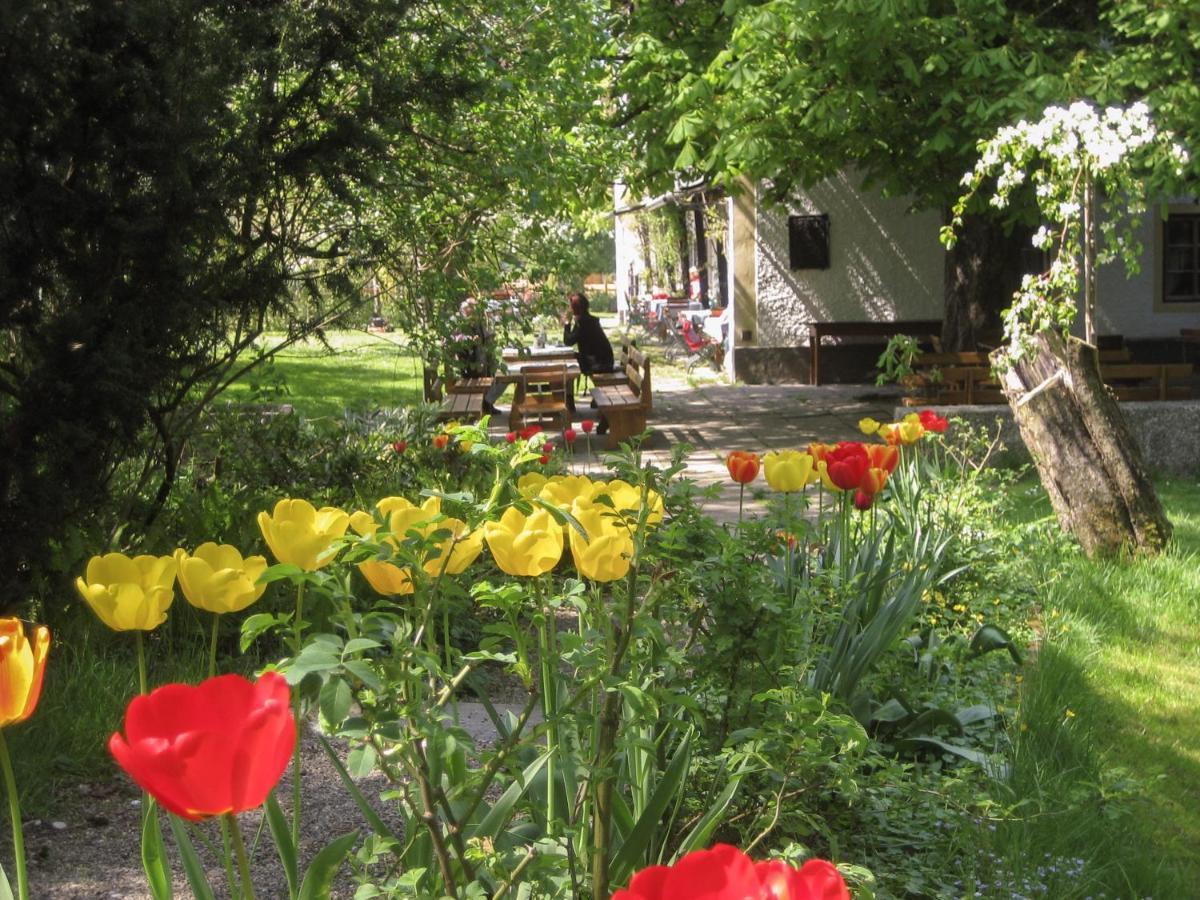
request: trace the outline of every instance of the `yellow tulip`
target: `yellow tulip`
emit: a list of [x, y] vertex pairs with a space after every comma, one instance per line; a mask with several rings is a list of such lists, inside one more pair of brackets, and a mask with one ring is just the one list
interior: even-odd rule
[[484, 525], [484, 536], [491, 552], [499, 567], [508, 574], [516, 576], [536, 576], [551, 571], [561, 558], [564, 542], [562, 529], [546, 510], [537, 507], [527, 516], [511, 506], [497, 522], [489, 522]]
[[438, 543], [439, 554], [425, 562], [424, 568], [427, 573], [434, 576], [439, 574], [454, 575], [460, 574], [474, 562], [483, 550], [483, 532], [478, 529], [472, 531], [463, 521], [453, 518], [447, 518], [430, 525], [430, 532], [449, 530], [452, 536]]
[[858, 425], [861, 432], [865, 435], [870, 435], [880, 431], [881, 423], [869, 416], [859, 420]]
[[131, 559], [122, 553], [110, 553], [103, 556], [93, 556], [88, 563], [85, 577], [77, 578], [75, 584], [80, 594], [102, 621], [113, 630], [152, 630], [163, 622], [174, 597], [173, 586], [177, 570], [176, 560], [172, 557], [138, 556]]
[[587, 533], [586, 538], [573, 527], [569, 529], [569, 542], [576, 568], [581, 575], [591, 580], [605, 582], [623, 578], [628, 572], [634, 549], [632, 535], [628, 529], [619, 523], [608, 508], [585, 502], [575, 504], [572, 511], [576, 519]]
[[295, 499], [282, 499], [276, 505], [272, 516], [263, 511], [258, 514], [258, 523], [265, 540], [276, 559], [281, 563], [293, 564], [306, 571], [315, 571], [332, 561], [332, 555], [324, 555], [333, 542], [344, 535], [349, 523], [349, 516], [342, 510], [332, 507], [325, 507], [318, 510], [305, 500]]
[[571, 476], [554, 476], [547, 479], [539, 494], [541, 498], [565, 510], [570, 508], [577, 497], [590, 497], [595, 489], [595, 484], [588, 476]]
[[924, 433], [925, 429], [919, 420], [915, 421], [909, 421], [907, 417], [904, 421], [897, 424], [900, 440], [904, 445], [910, 445], [918, 441]]
[[[376, 507], [386, 516], [389, 534], [383, 541], [398, 551], [403, 540], [413, 531], [426, 538], [438, 532], [447, 531], [450, 535], [436, 544], [437, 552], [424, 562], [422, 569], [431, 576], [460, 574], [477, 558], [482, 549], [483, 536], [477, 531], [473, 533], [463, 521], [453, 518], [441, 518], [440, 498], [430, 497], [418, 508], [403, 497], [389, 497], [379, 502]], [[375, 590], [386, 595], [408, 594], [414, 591], [410, 568], [382, 560], [370, 560], [360, 564], [359, 568]], [[357, 512], [351, 516], [351, 526], [361, 535], [374, 537], [380, 525], [369, 513]]]
[[530, 472], [519, 477], [517, 481], [517, 488], [520, 494], [526, 499], [531, 499], [539, 495], [545, 486], [548, 480], [546, 476], [537, 472]]
[[265, 558], [259, 555], [243, 558], [239, 550], [230, 545], [208, 542], [199, 546], [191, 556], [183, 549], [176, 550], [175, 557], [178, 567], [178, 580], [185, 598], [194, 606], [213, 613], [222, 614], [241, 611], [259, 599], [265, 591], [266, 585], [255, 583], [268, 566]]
[[23, 624], [18, 618], [2, 618], [0, 622], [0, 727], [24, 721], [34, 712], [41, 692], [46, 659], [50, 642], [50, 631], [42, 625], [35, 628], [31, 640], [27, 638]]
[[[593, 496], [606, 494], [612, 499], [613, 509], [632, 524], [636, 524], [642, 505], [642, 492], [640, 488], [618, 479], [606, 483], [598, 482]], [[663, 503], [661, 495], [652, 490], [648, 492], [647, 501], [649, 508], [646, 525], [655, 526], [663, 520]]]
[[763, 462], [765, 477], [770, 487], [777, 491], [788, 493], [800, 491], [819, 478], [819, 473], [814, 471], [814, 459], [809, 453], [793, 450], [769, 451], [765, 456]]

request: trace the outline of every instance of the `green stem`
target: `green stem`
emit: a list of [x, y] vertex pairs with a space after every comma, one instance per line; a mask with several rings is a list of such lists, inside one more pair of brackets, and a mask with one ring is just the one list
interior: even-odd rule
[[136, 646], [139, 681], [139, 693], [145, 695], [148, 691], [148, 684], [144, 645], [144, 633], [140, 630], [135, 630], [136, 642]]
[[209, 656], [208, 675], [209, 679], [216, 676], [216, 660], [220, 613], [214, 613], [211, 630], [210, 649]]
[[541, 666], [542, 698], [543, 712], [547, 726], [547, 750], [552, 752], [546, 762], [547, 781], [547, 828], [550, 837], [556, 837], [558, 832], [555, 787], [557, 768], [554, 754], [558, 748], [557, 714], [556, 707], [557, 700], [556, 661], [554, 657], [551, 631], [556, 625], [553, 608], [544, 602], [541, 580], [537, 579], [535, 583], [543, 618], [539, 634], [539, 654]]
[[7, 743], [2, 729], [0, 729], [0, 766], [2, 766], [5, 786], [8, 795], [10, 816], [12, 824], [14, 857], [16, 866], [18, 895], [19, 900], [29, 900], [29, 892], [19, 798]]
[[[293, 690], [293, 710], [297, 731], [297, 737], [293, 751], [292, 772], [293, 776], [292, 819], [291, 827], [293, 847], [299, 852], [300, 844], [301, 800], [301, 737], [302, 733], [301, 708], [301, 696], [298, 684]], [[303, 580], [298, 586], [293, 633], [293, 660], [299, 656], [302, 644], [302, 622], [305, 585]], [[234, 825], [236, 831], [236, 821]]]
[[234, 871], [232, 839], [228, 823], [224, 816], [218, 819], [224, 853], [223, 854], [223, 861], [230, 897], [236, 897], [238, 892], [237, 887], [238, 882]]
[[236, 816], [232, 813], [225, 813], [222, 818], [228, 823], [232, 837], [232, 841], [236, 854], [242, 886], [242, 900], [254, 900], [255, 896], [251, 878], [248, 859], [245, 844]]
[[738, 526], [739, 536], [741, 533], [742, 522], [743, 516], [743, 509], [745, 485], [745, 482], [739, 482], [739, 511]]

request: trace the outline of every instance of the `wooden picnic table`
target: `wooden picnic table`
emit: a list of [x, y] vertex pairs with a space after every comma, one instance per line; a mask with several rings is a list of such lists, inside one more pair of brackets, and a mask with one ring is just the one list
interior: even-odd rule
[[564, 360], [574, 361], [576, 357], [576, 351], [573, 347], [564, 345], [549, 345], [539, 348], [504, 348], [502, 352], [502, 358], [505, 363], [510, 364], [516, 362], [522, 363], [529, 362], [543, 363]]

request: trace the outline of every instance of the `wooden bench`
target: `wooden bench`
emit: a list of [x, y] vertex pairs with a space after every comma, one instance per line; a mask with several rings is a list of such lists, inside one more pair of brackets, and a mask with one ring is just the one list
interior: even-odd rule
[[1191, 397], [1193, 366], [1188, 363], [1165, 364], [1114, 363], [1106, 364], [1102, 362], [1100, 368], [1103, 379], [1112, 389], [1118, 400], [1152, 400], [1187, 399]]
[[[1103, 380], [1112, 390], [1118, 400], [1154, 400], [1187, 399], [1192, 395], [1191, 381], [1193, 370], [1192, 364], [1144, 364], [1127, 362], [1130, 353], [1123, 349], [1100, 351], [1100, 370]], [[929, 384], [935, 388], [930, 397], [905, 397], [905, 405], [921, 405], [929, 403], [940, 405], [1005, 403], [1006, 400], [988, 365], [948, 365], [939, 369], [936, 377], [929, 374]]]
[[525, 366], [520, 371], [509, 416], [509, 430], [518, 431], [532, 424], [548, 423], [554, 430], [563, 430], [570, 426], [571, 416], [571, 405], [568, 401], [568, 394], [573, 388], [574, 379], [578, 374], [578, 368], [564, 363]]
[[622, 440], [641, 433], [646, 427], [647, 415], [652, 409], [652, 398], [650, 362], [646, 355], [635, 347], [631, 347], [625, 370], [626, 382], [597, 385], [592, 392], [598, 411], [607, 423], [608, 431], [606, 447], [614, 450]]
[[597, 372], [587, 376], [592, 380], [593, 386], [621, 384], [628, 384], [626, 369], [634, 352], [641, 356], [634, 341], [626, 340], [621, 343], [617, 364], [612, 372]]
[[[439, 375], [430, 376], [427, 370], [424, 387], [426, 402], [441, 404], [435, 415], [435, 420], [439, 422], [459, 421], [464, 422], [475, 422], [483, 416], [483, 402], [486, 391], [491, 382], [491, 378], [453, 380]], [[481, 388], [473, 382], [488, 382]]]
[[940, 339], [942, 324], [940, 320], [902, 320], [898, 321], [845, 321], [808, 323], [810, 351], [810, 385], [820, 385], [820, 340], [825, 337], [874, 337], [889, 338], [902, 334], [912, 335], [920, 340], [931, 342], [935, 337]]

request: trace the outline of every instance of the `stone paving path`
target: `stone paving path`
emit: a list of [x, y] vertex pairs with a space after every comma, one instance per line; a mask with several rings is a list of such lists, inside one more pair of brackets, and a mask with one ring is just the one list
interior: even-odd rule
[[[666, 372], [653, 372], [653, 410], [647, 419], [653, 434], [645, 448], [648, 456], [665, 465], [673, 446], [687, 442], [692, 448], [685, 474], [704, 486], [719, 484], [722, 489], [718, 499], [706, 505], [705, 510], [720, 522], [737, 519], [739, 489], [729, 478], [724, 460], [732, 449], [762, 453], [770, 449], [803, 448], [813, 441], [833, 442], [861, 438], [857, 422], [867, 416], [890, 422], [900, 394], [898, 388], [869, 385], [783, 385], [689, 384], [685, 378]], [[577, 421], [587, 417], [586, 401], [580, 397]], [[748, 491], [746, 510], [755, 509]]]

